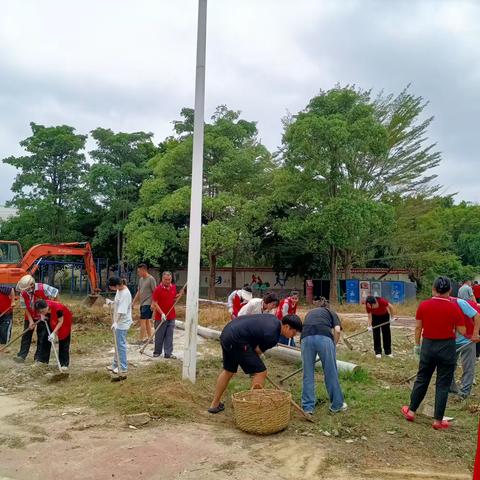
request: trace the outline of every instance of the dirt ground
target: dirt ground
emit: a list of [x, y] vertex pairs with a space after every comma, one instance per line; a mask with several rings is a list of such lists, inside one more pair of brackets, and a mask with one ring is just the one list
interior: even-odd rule
[[[196, 415], [193, 420], [157, 417], [142, 427], [133, 428], [118, 411], [100, 411], [89, 407], [61, 406], [40, 402], [39, 398], [51, 389], [62, 390], [62, 383], [44, 380], [52, 377], [54, 369], [14, 364], [11, 355], [0, 355], [0, 374], [4, 377], [0, 382], [0, 480], [27, 480], [63, 478], [75, 479], [124, 479], [201, 480], [212, 479], [251, 480], [263, 477], [285, 480], [302, 478], [307, 480], [314, 479], [470, 479], [468, 468], [422, 457], [421, 452], [401, 448], [390, 465], [387, 454], [378, 462], [378, 442], [362, 436], [351, 440], [342, 438], [334, 439], [329, 432], [313, 433], [297, 418], [284, 433], [264, 437], [249, 435], [235, 429], [230, 417]], [[107, 375], [103, 368], [111, 361], [113, 350], [108, 341], [84, 352], [81, 345], [73, 348], [71, 379], [85, 370], [97, 375]], [[138, 354], [138, 347], [129, 345], [130, 376], [154, 364], [167, 365], [168, 360], [154, 360]], [[199, 358], [207, 358], [219, 352], [215, 342], [199, 339]], [[175, 330], [175, 354], [181, 358], [183, 347], [183, 331]], [[368, 339], [358, 337], [358, 358], [368, 354]], [[354, 323], [366, 320], [361, 314], [345, 314]], [[398, 329], [403, 339], [410, 330], [399, 324]], [[398, 353], [400, 363], [407, 346]], [[387, 449], [396, 444], [386, 441]], [[36, 382], [32, 370], [41, 379]]]

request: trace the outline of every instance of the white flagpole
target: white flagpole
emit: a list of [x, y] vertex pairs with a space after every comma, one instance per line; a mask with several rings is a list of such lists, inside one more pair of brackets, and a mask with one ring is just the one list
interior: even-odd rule
[[190, 225], [188, 259], [188, 264], [185, 333], [185, 345], [183, 363], [183, 378], [195, 383], [196, 377], [197, 337], [198, 315], [198, 307], [200, 272], [201, 238], [202, 197], [203, 189], [203, 160], [204, 126], [205, 78], [206, 38], [207, 0], [199, 0], [197, 42], [194, 126], [190, 217]]

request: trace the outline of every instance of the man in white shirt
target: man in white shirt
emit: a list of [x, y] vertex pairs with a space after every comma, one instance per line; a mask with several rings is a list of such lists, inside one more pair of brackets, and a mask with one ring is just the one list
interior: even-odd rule
[[117, 357], [115, 354], [111, 367], [106, 368], [115, 375], [114, 380], [121, 380], [126, 379], [128, 369], [127, 352], [127, 334], [129, 329], [133, 322], [132, 315], [132, 297], [128, 288], [119, 277], [111, 277], [109, 280], [109, 286], [110, 290], [116, 291], [113, 307], [113, 322], [111, 327], [114, 332], [116, 339], [116, 348], [120, 365], [117, 364]]
[[468, 280], [465, 280], [459, 290], [458, 293], [457, 297], [464, 300], [468, 301], [469, 300], [476, 302], [476, 298], [474, 297], [473, 290], [471, 286], [472, 281]]
[[253, 298], [245, 305], [239, 310], [238, 316], [250, 315], [255, 314], [270, 313], [274, 314], [273, 311], [277, 308], [278, 304], [278, 296], [274, 293], [266, 293], [262, 299], [258, 298]]

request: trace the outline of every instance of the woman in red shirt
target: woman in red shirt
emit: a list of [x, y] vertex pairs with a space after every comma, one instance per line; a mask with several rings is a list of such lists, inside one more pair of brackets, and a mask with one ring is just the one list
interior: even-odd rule
[[[420, 355], [419, 367], [415, 383], [411, 394], [410, 405], [402, 407], [401, 412], [405, 419], [409, 421], [414, 421], [416, 411], [426, 395], [430, 381], [436, 369], [437, 373], [433, 429], [444, 429], [449, 427], [449, 422], [443, 419], [448, 397], [448, 392], [454, 375], [456, 359], [456, 350], [455, 341], [456, 333], [465, 334], [465, 321], [460, 309], [450, 301], [451, 283], [447, 277], [438, 277], [435, 281], [433, 287], [433, 297], [421, 303], [418, 308], [416, 314], [415, 345], [414, 352]], [[423, 340], [420, 347], [421, 336]]]
[[391, 342], [391, 333], [389, 324], [378, 327], [380, 325], [390, 321], [391, 316], [393, 316], [393, 306], [385, 299], [381, 297], [368, 296], [366, 299], [366, 310], [368, 314], [368, 329], [373, 332], [374, 350], [377, 358], [381, 358], [382, 350], [382, 338], [383, 340], [383, 348], [386, 356], [392, 357]]

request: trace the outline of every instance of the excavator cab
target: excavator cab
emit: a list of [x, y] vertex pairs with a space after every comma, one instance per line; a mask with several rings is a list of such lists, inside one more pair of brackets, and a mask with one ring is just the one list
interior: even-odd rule
[[0, 264], [18, 265], [21, 264], [23, 257], [22, 249], [19, 243], [15, 241], [0, 241]]

